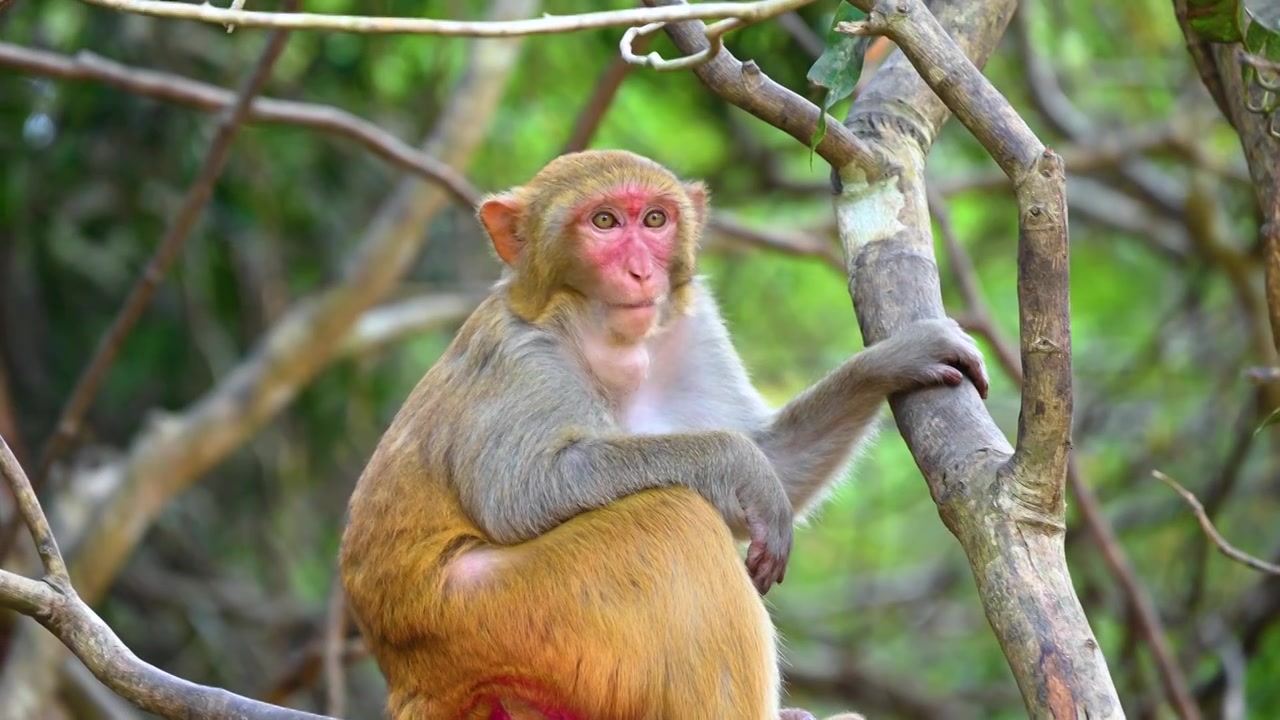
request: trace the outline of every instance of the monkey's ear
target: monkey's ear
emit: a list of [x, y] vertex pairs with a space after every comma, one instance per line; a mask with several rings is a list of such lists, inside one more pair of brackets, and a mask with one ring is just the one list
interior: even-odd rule
[[478, 217], [488, 234], [499, 258], [508, 265], [514, 265], [522, 248], [522, 244], [517, 233], [517, 225], [523, 206], [517, 196], [508, 193], [489, 197], [479, 206]]
[[695, 215], [694, 221], [699, 228], [703, 227], [707, 218], [709, 199], [709, 192], [706, 186], [700, 181], [692, 181], [684, 184], [685, 191], [694, 209]]

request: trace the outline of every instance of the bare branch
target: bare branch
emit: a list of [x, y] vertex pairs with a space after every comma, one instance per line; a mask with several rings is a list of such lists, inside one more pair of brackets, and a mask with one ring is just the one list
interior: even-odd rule
[[68, 572], [47, 519], [37, 499], [36, 493], [6, 441], [0, 437], [0, 468], [16, 501], [18, 511], [15, 518], [15, 524], [19, 518], [27, 528], [35, 545], [43, 567], [47, 583], [56, 591], [66, 591], [70, 584]]
[[[290, 402], [307, 382], [334, 360], [348, 332], [367, 308], [386, 297], [411, 265], [427, 235], [424, 228], [450, 198], [437, 186], [409, 176], [400, 182], [372, 220], [338, 282], [314, 296], [299, 302], [260, 340], [255, 351], [206, 394], [179, 413], [160, 417], [140, 431], [125, 457], [102, 471], [112, 476], [110, 493], [75, 543], [69, 569], [79, 591], [92, 602], [101, 597], [157, 514], [178, 494], [225, 457]], [[454, 167], [463, 167], [485, 137], [519, 55], [520, 42], [507, 40], [470, 43], [464, 75], [454, 90], [425, 150]], [[45, 634], [26, 633], [15, 642], [0, 689], [0, 698], [11, 688], [22, 688], [39, 701], [48, 696], [56, 679]], [[491, 17], [520, 17], [536, 11], [536, 0], [494, 0]]]
[[812, 233], [771, 229], [763, 229], [751, 227], [723, 212], [712, 213], [708, 226], [713, 233], [723, 236], [737, 243], [756, 246], [789, 255], [815, 258], [837, 271], [843, 271], [844, 265], [833, 247], [823, 242]]
[[1065, 483], [1070, 432], [1070, 349], [1067, 331], [1067, 233], [1061, 160], [1048, 152], [979, 72], [1004, 30], [1016, 4], [1010, 0], [933, 0], [937, 20], [919, 0], [856, 1], [852, 4], [871, 10], [868, 21], [853, 30], [887, 34], [899, 48], [883, 63], [852, 105], [846, 124], [860, 137], [871, 138], [902, 167], [894, 178], [872, 183], [838, 167], [842, 188], [835, 201], [855, 309], [867, 344], [877, 343], [916, 320], [944, 315], [923, 178], [926, 153], [950, 112], [954, 112], [989, 151], [1017, 189], [1020, 208], [1019, 302], [1023, 345], [1021, 359], [1027, 380], [1022, 416], [1031, 432], [1021, 432], [1016, 455], [969, 382], [958, 388], [932, 388], [891, 397], [889, 405], [946, 524], [965, 551], [988, 620], [1004, 651], [1029, 713], [1035, 717], [1118, 717], [1124, 711], [1075, 589], [1063, 553]]
[[142, 710], [169, 718], [197, 717], [215, 720], [323, 720], [323, 716], [277, 707], [239, 696], [220, 689], [194, 684], [171, 675], [138, 659], [79, 597], [70, 585], [65, 566], [29, 479], [18, 464], [7, 443], [0, 437], [0, 471], [19, 501], [23, 519], [39, 549], [45, 573], [44, 582], [37, 582], [0, 569], [0, 604], [34, 618], [69, 648], [101, 682]]
[[1203, 531], [1218, 548], [1222, 554], [1250, 568], [1269, 574], [1280, 575], [1280, 566], [1257, 558], [1234, 547], [1219, 533], [1200, 502], [1195, 496], [1163, 472], [1153, 471], [1152, 475], [1176, 491], [1193, 511]]
[[[305, 127], [320, 130], [353, 140], [383, 159], [404, 170], [441, 184], [460, 203], [470, 207], [479, 202], [480, 193], [463, 175], [439, 160], [413, 147], [370, 121], [333, 106], [260, 97], [252, 99], [244, 121]], [[0, 42], [0, 66], [13, 67], [36, 75], [71, 80], [93, 80], [136, 94], [184, 104], [204, 110], [219, 110], [234, 104], [235, 94], [222, 88], [172, 74], [127, 66], [84, 50], [72, 56]]]
[[[1091, 488], [1080, 475], [1073, 457], [1068, 466], [1068, 483], [1076, 497], [1081, 515], [1092, 537], [1098, 545], [1108, 569], [1116, 579], [1131, 613], [1151, 651], [1171, 702], [1184, 720], [1198, 718], [1198, 711], [1188, 688], [1188, 683], [1169, 646], [1164, 625], [1103, 512]], [[969, 311], [995, 349], [1001, 364], [1020, 388], [1024, 380], [1018, 358], [1010, 351], [1010, 344], [996, 327], [978, 286], [977, 276], [968, 257], [953, 230], [945, 205], [936, 192], [929, 192], [930, 210], [940, 227], [951, 266]]]
[[376, 351], [412, 335], [438, 329], [451, 323], [460, 322], [470, 314], [485, 296], [479, 293], [433, 293], [386, 304], [366, 311], [353, 326], [339, 352], [346, 356], [363, 354]]
[[[723, 50], [694, 70], [698, 78], [717, 95], [807, 145], [817, 126], [820, 110], [814, 104], [772, 80], [752, 61], [740, 62], [728, 50]], [[883, 159], [867, 144], [832, 118], [827, 117], [826, 133], [815, 151], [834, 167], [856, 166], [871, 178], [881, 177], [885, 171]], [[707, 50], [709, 45], [705, 35], [706, 27], [701, 21], [693, 20], [665, 27], [666, 32], [681, 51], [691, 55]], [[698, 7], [684, 4], [684, 0], [643, 0], [648, 7], [661, 7], [667, 10], [690, 9]]]
[[322, 663], [324, 670], [326, 695], [325, 712], [334, 716], [344, 715], [346, 703], [345, 667], [343, 656], [348, 620], [346, 597], [340, 578], [336, 576], [332, 583], [322, 639]]
[[636, 55], [632, 48], [637, 39], [645, 37], [665, 27], [666, 23], [659, 22], [651, 23], [642, 27], [627, 29], [620, 42], [621, 57], [630, 64], [641, 66], [647, 66], [659, 71], [668, 71], [690, 69], [702, 66], [717, 56], [723, 49], [723, 36], [732, 30], [743, 27], [746, 23], [736, 18], [729, 18], [705, 27], [704, 36], [708, 43], [706, 47], [690, 55], [673, 60], [667, 60], [655, 51], [643, 56]]
[[[230, 106], [223, 112], [199, 173], [189, 188], [175, 217], [143, 272], [131, 290], [115, 319], [104, 334], [61, 412], [52, 437], [40, 459], [36, 474], [36, 484], [43, 482], [52, 464], [80, 432], [82, 421], [126, 337], [140, 317], [211, 197], [214, 185], [223, 168], [238, 130], [247, 113], [252, 99], [265, 85], [288, 39], [288, 31], [278, 30], [270, 34], [258, 60]], [[4, 556], [12, 535], [11, 531], [0, 535], [0, 557]], [[298, 0], [286, 0], [285, 7], [290, 10], [298, 6]]]
[[165, 0], [82, 0], [86, 3], [130, 13], [242, 27], [333, 31], [376, 34], [393, 33], [472, 37], [512, 37], [564, 33], [615, 27], [630, 27], [654, 23], [733, 18], [745, 24], [757, 23], [809, 4], [815, 0], [758, 0], [754, 2], [716, 2], [655, 9], [641, 8], [505, 21], [475, 21], [284, 12], [247, 11], [221, 8], [205, 3], [197, 5]]

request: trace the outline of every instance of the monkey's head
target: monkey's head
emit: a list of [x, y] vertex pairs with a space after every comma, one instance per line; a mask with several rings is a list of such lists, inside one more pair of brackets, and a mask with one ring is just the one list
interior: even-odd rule
[[639, 341], [658, 327], [663, 316], [682, 312], [688, 304], [698, 242], [707, 213], [707, 190], [701, 183], [683, 181], [653, 160], [626, 151], [587, 151], [559, 156], [524, 185], [486, 199], [477, 212], [500, 259], [511, 269], [508, 292], [514, 312], [530, 322], [546, 322], [562, 309], [586, 304], [593, 316], [601, 319], [611, 334], [622, 341]]

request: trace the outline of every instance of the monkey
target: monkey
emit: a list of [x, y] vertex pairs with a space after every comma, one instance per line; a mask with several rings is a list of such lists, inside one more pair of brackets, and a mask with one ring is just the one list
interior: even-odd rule
[[926, 387], [971, 385], [985, 399], [989, 382], [978, 345], [950, 319], [922, 319], [861, 351], [780, 408], [771, 408], [751, 383], [704, 277], [696, 275], [696, 251], [709, 217], [709, 193], [703, 182], [682, 180], [658, 162], [620, 149], [562, 154], [521, 186], [484, 198], [476, 213], [504, 273], [409, 395], [383, 435], [352, 491], [339, 552], [340, 575], [352, 614], [388, 684], [387, 709], [393, 720], [642, 720], [797, 720], [811, 714], [782, 707], [777, 642], [762, 596], [784, 580], [795, 524], [820, 504], [875, 432], [874, 423], [887, 396]]

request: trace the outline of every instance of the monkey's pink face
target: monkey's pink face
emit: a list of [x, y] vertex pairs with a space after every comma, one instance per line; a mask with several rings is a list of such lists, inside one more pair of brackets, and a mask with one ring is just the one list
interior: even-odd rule
[[670, 288], [668, 267], [678, 235], [678, 220], [675, 204], [645, 189], [622, 188], [606, 194], [597, 200], [584, 204], [576, 219], [583, 255], [593, 279], [593, 298], [604, 305], [608, 329], [625, 340], [639, 341], [645, 337], [655, 325]]

